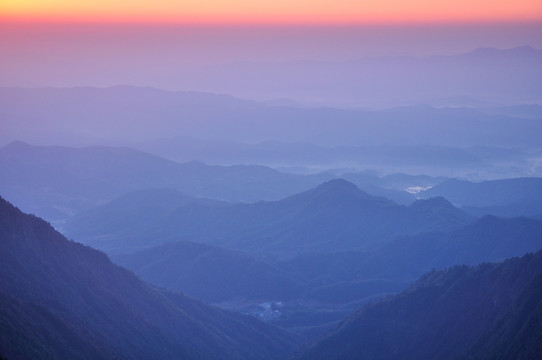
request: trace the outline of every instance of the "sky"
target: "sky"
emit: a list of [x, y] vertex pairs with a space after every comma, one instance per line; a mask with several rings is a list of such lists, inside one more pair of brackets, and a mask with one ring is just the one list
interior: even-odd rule
[[297, 23], [339, 24], [352, 23], [411, 23], [428, 22], [432, 23], [451, 22], [524, 21], [542, 19], [542, 2], [538, 0], [452, 0], [291, 0], [181, 0], [118, 0], [114, 1], [98, 0], [3, 0], [0, 6], [1, 16], [16, 21], [59, 21], [82, 22], [105, 21], [109, 22], [194, 23]]
[[526, 45], [542, 49], [542, 0], [456, 0], [452, 1], [422, 0], [268, 0], [264, 1], [244, 0], [118, 0], [114, 1], [96, 0], [1, 0], [0, 9], [0, 86], [111, 86], [122, 84], [159, 87], [174, 90], [192, 90], [183, 85], [182, 75], [196, 71], [205, 72], [206, 66], [236, 62], [350, 61], [369, 56], [423, 56], [460, 54], [482, 47], [509, 48]]

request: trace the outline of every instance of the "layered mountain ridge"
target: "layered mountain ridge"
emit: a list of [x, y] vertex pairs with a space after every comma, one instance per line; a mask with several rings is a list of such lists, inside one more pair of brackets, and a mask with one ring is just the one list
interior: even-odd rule
[[[341, 179], [334, 179], [313, 189], [278, 201], [262, 202], [251, 204], [209, 205], [200, 201], [195, 201], [170, 211], [164, 211], [162, 216], [151, 224], [132, 223], [119, 228], [115, 219], [129, 209], [118, 209], [115, 216], [105, 207], [99, 207], [74, 217], [65, 226], [66, 235], [82, 242], [113, 253], [127, 252], [162, 243], [187, 240], [200, 242], [254, 252], [274, 252], [284, 254], [311, 250], [350, 250], [366, 248], [388, 241], [395, 236], [435, 230], [448, 230], [457, 228], [472, 221], [470, 217], [441, 199], [439, 206], [421, 205], [426, 201], [434, 203], [439, 200], [421, 200], [409, 207], [399, 205], [387, 199], [370, 195], [362, 191], [353, 184]], [[93, 224], [100, 223], [104, 228], [99, 230]], [[136, 235], [132, 229], [138, 229]]]

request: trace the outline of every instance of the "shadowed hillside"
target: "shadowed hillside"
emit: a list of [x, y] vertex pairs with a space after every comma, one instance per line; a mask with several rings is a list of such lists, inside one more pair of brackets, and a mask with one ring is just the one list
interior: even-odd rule
[[345, 320], [335, 331], [324, 337], [312, 347], [306, 350], [298, 359], [451, 359], [474, 358], [465, 355], [471, 351], [480, 359], [501, 358], [516, 359], [539, 358], [542, 354], [539, 340], [535, 337], [542, 332], [542, 323], [539, 317], [541, 304], [538, 287], [542, 273], [542, 252], [494, 264], [483, 264], [475, 267], [459, 266], [443, 271], [434, 271], [425, 275], [406, 291], [365, 307]]
[[104, 253], [67, 240], [41, 219], [22, 213], [4, 200], [0, 199], [0, 300], [0, 353], [10, 359], [38, 358], [43, 359], [106, 359], [119, 358], [142, 359], [156, 358], [167, 359], [269, 359], [284, 358], [300, 341], [291, 334], [262, 323], [252, 318], [217, 309], [178, 294], [158, 289], [141, 281], [132, 273], [111, 263]]

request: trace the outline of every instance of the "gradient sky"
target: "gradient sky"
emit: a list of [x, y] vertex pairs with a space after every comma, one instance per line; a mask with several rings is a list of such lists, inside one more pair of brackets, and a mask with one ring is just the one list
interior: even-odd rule
[[215, 23], [378, 23], [449, 22], [521, 21], [542, 19], [542, 1], [538, 0], [452, 0], [352, 0], [346, 1], [324, 0], [208, 0], [203, 2], [199, 0], [118, 0], [112, 1], [98, 0], [3, 0], [0, 5], [0, 13], [5, 19], [18, 20], [92, 21], [125, 22], [154, 22]]
[[464, 53], [480, 47], [511, 48], [524, 45], [542, 48], [542, 0], [536, 0], [350, 0], [341, 2], [334, 0], [171, 0], [0, 0], [0, 86], [77, 86], [81, 85], [108, 86], [119, 84], [154, 86], [163, 88], [189, 90], [183, 83], [183, 74], [206, 70], [204, 66], [241, 61], [347, 61], [369, 56], [395, 55], [426, 56]]

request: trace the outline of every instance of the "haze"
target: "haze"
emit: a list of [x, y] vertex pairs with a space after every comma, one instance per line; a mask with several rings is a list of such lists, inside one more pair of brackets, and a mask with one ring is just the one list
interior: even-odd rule
[[[288, 70], [278, 68], [281, 64], [288, 68], [305, 68], [303, 62], [320, 63], [325, 78], [326, 61], [341, 67], [341, 63], [377, 56], [409, 56], [417, 58], [438, 55], [457, 55], [483, 47], [506, 49], [527, 45], [542, 49], [542, 26], [538, 23], [455, 24], [318, 26], [272, 26], [164, 25], [24, 23], [5, 22], [1, 25], [0, 44], [3, 56], [0, 60], [0, 85], [5, 86], [19, 86], [30, 87], [53, 86], [59, 87], [132, 85], [157, 87], [162, 89], [224, 93], [250, 99], [265, 100], [288, 97], [301, 102], [325, 105], [371, 106], [370, 101], [356, 103], [346, 99], [353, 94], [348, 94], [343, 101], [337, 97], [326, 99], [326, 94], [311, 96], [302, 93], [311, 91], [311, 78], [320, 82], [318, 72], [308, 74], [298, 73], [301, 78], [296, 87], [302, 87], [297, 94], [273, 90], [278, 86], [272, 82], [276, 72], [286, 74]], [[250, 66], [275, 66], [266, 72], [260, 72], [257, 78], [250, 74]], [[229, 72], [231, 77], [241, 77], [240, 81], [222, 78]], [[395, 81], [392, 77], [401, 75], [391, 74], [384, 81]], [[375, 106], [383, 105], [381, 99], [375, 99]], [[245, 72], [245, 62], [251, 62]], [[258, 89], [252, 88], [261, 81]], [[241, 79], [246, 73], [249, 79]]]
[[541, 0], [471, 0], [257, 1], [135, 0], [131, 1], [5, 0], [0, 4], [0, 359], [125, 359], [278, 360], [357, 359], [361, 360], [538, 359], [542, 357], [542, 9]]

